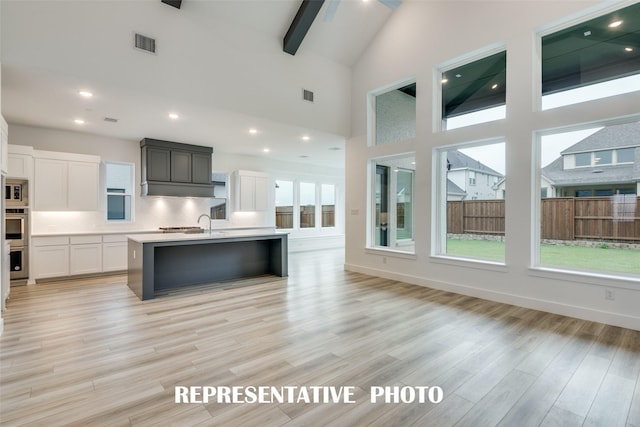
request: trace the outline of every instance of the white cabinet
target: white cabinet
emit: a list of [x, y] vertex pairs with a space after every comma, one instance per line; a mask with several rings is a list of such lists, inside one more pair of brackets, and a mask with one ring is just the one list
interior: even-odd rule
[[66, 236], [57, 236], [53, 237], [32, 237], [32, 249], [33, 265], [32, 270], [34, 279], [38, 279], [69, 276], [69, 238]]
[[102, 238], [98, 235], [93, 236], [71, 236], [69, 250], [69, 271], [71, 275], [92, 274], [102, 272]]
[[[73, 154], [36, 151], [34, 165], [34, 210], [39, 211], [98, 211], [99, 185], [99, 157]], [[69, 156], [72, 160], [67, 159]]]
[[0, 116], [0, 170], [2, 174], [8, 174], [8, 125], [4, 119], [4, 118]]
[[125, 235], [104, 235], [102, 239], [102, 266], [103, 272], [121, 271], [127, 269], [128, 265], [128, 243]]
[[7, 176], [11, 178], [17, 178], [26, 179], [30, 181], [33, 179], [33, 154], [34, 152], [33, 147], [10, 144], [8, 147], [8, 171]]
[[47, 159], [35, 158], [35, 169], [34, 190], [35, 194], [34, 201], [34, 210], [39, 211], [58, 211], [67, 210], [68, 181], [67, 172], [67, 162], [63, 160]]
[[94, 211], [98, 210], [99, 189], [99, 163], [81, 162], [72, 162], [68, 162], [68, 209], [76, 211]]
[[127, 270], [128, 255], [127, 250], [127, 237], [123, 234], [112, 234], [108, 235], [44, 236], [32, 237], [33, 279], [42, 279], [78, 275], [83, 275]]
[[269, 198], [268, 175], [259, 172], [245, 171], [236, 171], [236, 210], [241, 211], [267, 211]]

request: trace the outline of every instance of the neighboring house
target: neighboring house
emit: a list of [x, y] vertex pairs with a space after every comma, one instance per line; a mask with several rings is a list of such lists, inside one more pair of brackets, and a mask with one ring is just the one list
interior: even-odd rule
[[476, 200], [497, 199], [494, 187], [504, 176], [498, 172], [490, 168], [477, 160], [470, 157], [457, 150], [452, 150], [447, 152], [447, 184], [448, 200]]
[[561, 152], [561, 156], [542, 169], [541, 186], [541, 197], [575, 197], [608, 196], [616, 194], [640, 194], [640, 122], [609, 126], [602, 129]]

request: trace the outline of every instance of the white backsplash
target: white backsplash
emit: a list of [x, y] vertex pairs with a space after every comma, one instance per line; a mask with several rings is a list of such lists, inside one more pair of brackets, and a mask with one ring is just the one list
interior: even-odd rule
[[[122, 231], [129, 232], [154, 230], [160, 227], [177, 226], [198, 226], [197, 219], [202, 213], [209, 214], [211, 200], [207, 198], [155, 197], [137, 197], [135, 203], [135, 219], [131, 222], [113, 222], [107, 223], [103, 212], [32, 212], [32, 234], [113, 232]], [[269, 222], [269, 214], [260, 212], [232, 212], [230, 221], [212, 221], [212, 229], [243, 227], [265, 227], [272, 226]], [[204, 228], [208, 227], [204, 218], [199, 225]]]

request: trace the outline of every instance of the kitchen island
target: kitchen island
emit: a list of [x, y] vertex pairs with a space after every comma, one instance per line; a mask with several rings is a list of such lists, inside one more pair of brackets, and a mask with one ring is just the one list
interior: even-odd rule
[[156, 292], [180, 287], [238, 279], [268, 274], [284, 277], [288, 276], [288, 234], [271, 231], [239, 230], [220, 232], [206, 232], [198, 234], [178, 233], [160, 233], [128, 235], [128, 286], [142, 301], [155, 297]]

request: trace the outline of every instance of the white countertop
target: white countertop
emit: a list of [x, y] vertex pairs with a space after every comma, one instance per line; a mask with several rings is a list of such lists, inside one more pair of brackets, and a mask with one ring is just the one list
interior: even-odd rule
[[77, 236], [100, 235], [124, 235], [135, 234], [158, 233], [158, 229], [152, 229], [148, 230], [123, 230], [95, 231], [73, 232], [56, 232], [34, 233], [31, 234], [31, 237], [47, 237], [70, 236]]
[[207, 240], [212, 240], [230, 238], [249, 237], [279, 236], [289, 234], [285, 232], [277, 232], [272, 229], [266, 230], [257, 230], [240, 230], [218, 231], [199, 233], [162, 233], [132, 234], [126, 236], [135, 242], [142, 243], [175, 242], [182, 241]]

